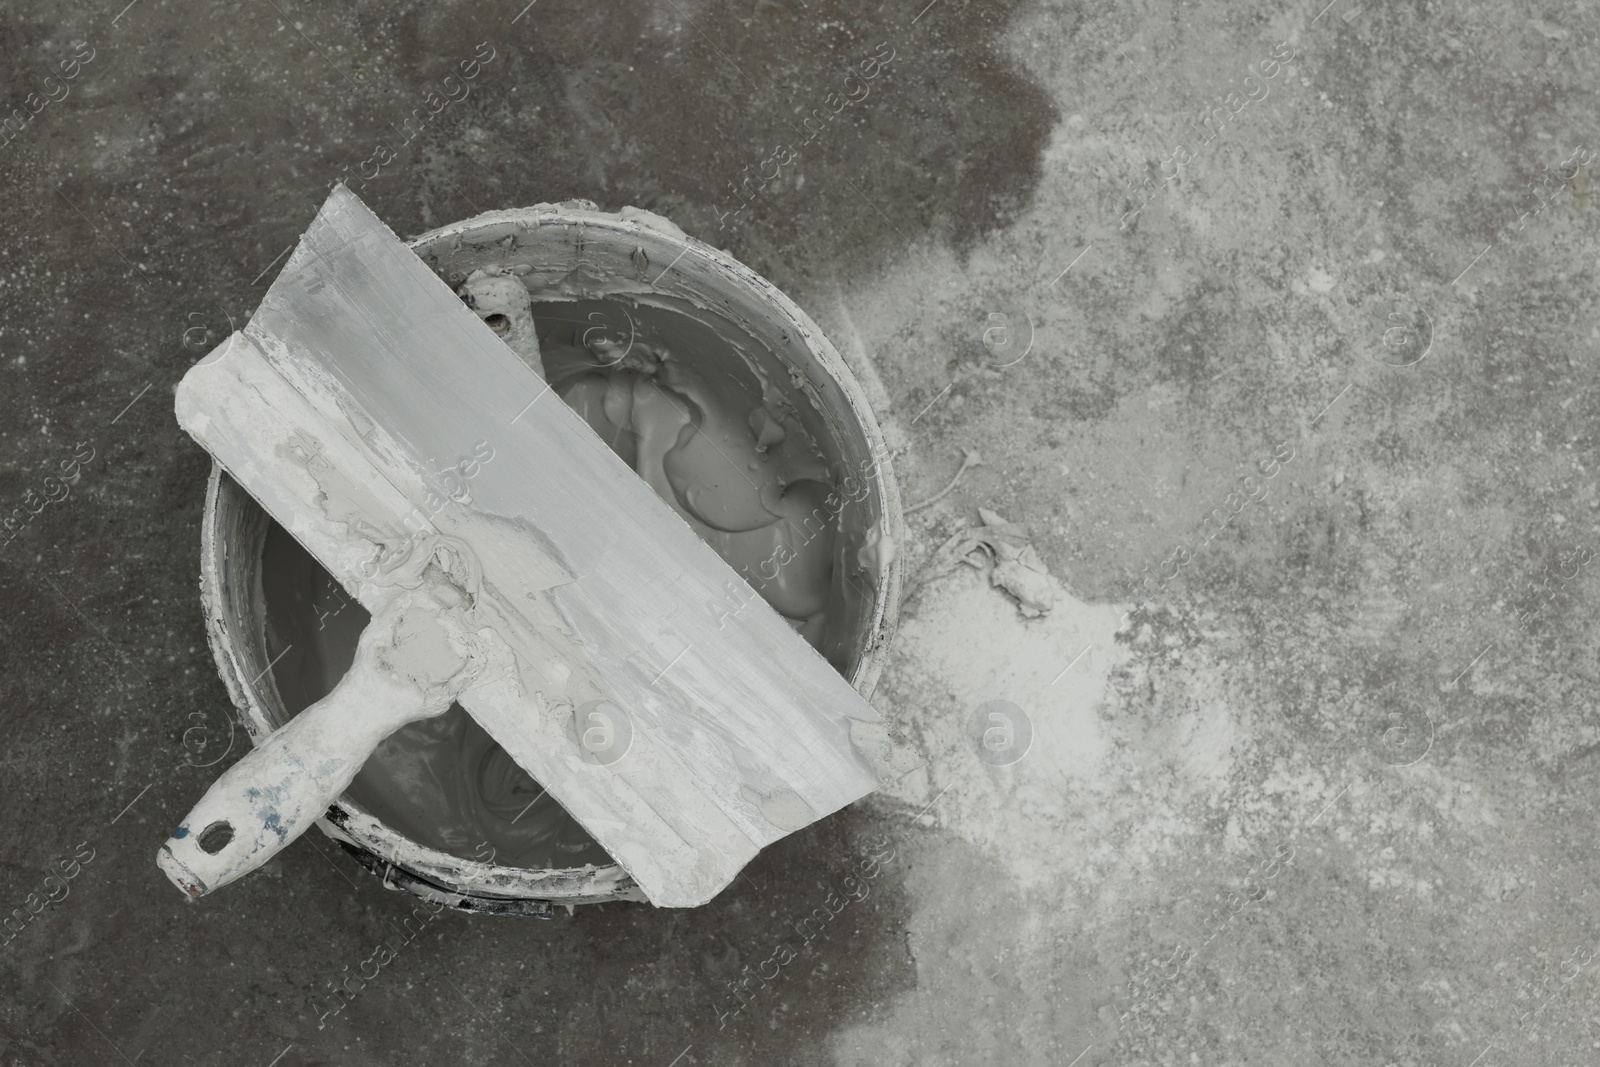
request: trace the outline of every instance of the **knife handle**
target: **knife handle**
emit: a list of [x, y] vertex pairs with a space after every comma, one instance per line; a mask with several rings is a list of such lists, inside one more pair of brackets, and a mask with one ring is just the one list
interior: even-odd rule
[[157, 865], [177, 887], [192, 897], [201, 897], [260, 867], [325, 815], [381, 741], [403, 725], [446, 711], [472, 672], [465, 670], [467, 660], [451, 649], [430, 610], [424, 608], [426, 635], [418, 634], [415, 614], [403, 640], [426, 636], [433, 650], [447, 652], [432, 661], [449, 663], [451, 652], [460, 661], [453, 672], [423, 680], [390, 664], [415, 656], [415, 647], [396, 650], [397, 624], [403, 607], [374, 617], [363, 633], [350, 669], [326, 697], [300, 713], [243, 757], [215, 781], [158, 852]]

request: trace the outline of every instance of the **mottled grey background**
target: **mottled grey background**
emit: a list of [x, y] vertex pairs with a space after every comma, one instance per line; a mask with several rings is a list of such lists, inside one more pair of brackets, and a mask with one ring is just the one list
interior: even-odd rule
[[[1495, 1065], [1592, 1063], [1600, 1044], [1595, 839], [1596, 542], [1596, 214], [1582, 163], [1600, 151], [1594, 92], [1600, 13], [1578, 5], [1445, 0], [1083, 5], [1042, 0], [848, 5], [784, 0], [389, 4], [321, 2], [60, 4], [18, 0], [0, 13], [0, 113], [41, 106], [47, 78], [74, 54], [94, 56], [0, 151], [0, 516], [35, 507], [50, 472], [93, 450], [67, 500], [47, 505], [0, 553], [2, 910], [10, 913], [83, 843], [70, 891], [0, 949], [0, 1060], [7, 1064], [1162, 1064]], [[196, 355], [246, 318], [332, 182], [360, 167], [483, 41], [495, 58], [360, 194], [403, 236], [485, 210], [577, 197], [656, 210], [760, 270], [799, 301], [859, 366], [868, 366], [908, 503], [932, 497], [971, 448], [984, 458], [943, 500], [912, 514], [904, 554], [913, 575], [984, 506], [1019, 524], [1066, 596], [1052, 618], [1107, 605], [1125, 625], [1078, 666], [1063, 645], [1058, 669], [1101, 671], [1101, 699], [1060, 708], [938, 591], [977, 572], [931, 579], [875, 700], [916, 738], [929, 767], [895, 789], [770, 848], [716, 903], [688, 913], [617, 904], [542, 921], [444, 915], [321, 1031], [308, 998], [364, 961], [409, 905], [313, 833], [256, 876], [188, 905], [153, 866], [154, 849], [217, 772], [186, 757], [185, 730], [225, 731], [226, 697], [206, 648], [196, 591], [198, 526], [208, 461], [171, 418], [172, 387]], [[763, 961], [885, 835], [895, 851], [871, 886], [733, 1019], [727, 982]], [[884, 42], [895, 59], [752, 203], [719, 229], [743, 167], [756, 168]], [[957, 742], [978, 699], [1012, 699], [1055, 743], [999, 769]], [[1190, 531], [1284, 441], [1295, 458], [1202, 550]], [[1008, 367], [981, 338], [997, 322], [1032, 340]], [[977, 577], [962, 597], [992, 597], [1020, 634], [1046, 635]], [[1292, 55], [1265, 83], [1248, 66]]]

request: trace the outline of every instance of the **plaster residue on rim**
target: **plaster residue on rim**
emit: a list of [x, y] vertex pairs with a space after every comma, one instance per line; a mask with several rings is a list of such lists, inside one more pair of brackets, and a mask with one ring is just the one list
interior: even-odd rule
[[[852, 619], [848, 643], [855, 653], [841, 671], [861, 694], [869, 698], [884, 666], [897, 619], [902, 577], [897, 546], [903, 543], [902, 514], [886, 446], [864, 392], [838, 353], [808, 316], [772, 284], [722, 251], [687, 236], [670, 221], [636, 208], [608, 214], [585, 200], [488, 213], [432, 231], [408, 243], [453, 288], [482, 268], [521, 278], [536, 302], [610, 298], [651, 305], [698, 318], [738, 347], [754, 374], [776, 390], [805, 397], [805, 416], [837, 452], [840, 474], [860, 472], [868, 489], [856, 529], [840, 531], [856, 539], [876, 581]], [[422, 846], [343, 798], [318, 825], [391, 887], [469, 911], [547, 916], [552, 906], [644, 898], [617, 864], [541, 870], [474, 861]], [[243, 491], [213, 467], [202, 528], [202, 597], [210, 640], [224, 682], [254, 743], [287, 719], [272, 677], [261, 623], [261, 550], [270, 522]]]

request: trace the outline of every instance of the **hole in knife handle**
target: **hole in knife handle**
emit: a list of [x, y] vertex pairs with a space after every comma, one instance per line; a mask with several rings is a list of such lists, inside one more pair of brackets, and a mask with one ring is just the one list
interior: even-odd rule
[[224, 849], [232, 841], [234, 834], [231, 824], [225, 821], [219, 821], [211, 824], [202, 831], [197, 839], [200, 848], [209, 855], [215, 855]]

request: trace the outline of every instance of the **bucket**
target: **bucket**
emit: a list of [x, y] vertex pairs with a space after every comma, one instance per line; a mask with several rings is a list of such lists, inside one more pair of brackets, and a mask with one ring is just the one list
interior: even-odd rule
[[[901, 580], [902, 513], [883, 438], [859, 384], [810, 318], [768, 281], [723, 252], [689, 237], [666, 219], [632, 208], [608, 214], [585, 200], [489, 213], [437, 229], [407, 243], [453, 289], [481, 270], [520, 279], [533, 295], [536, 319], [543, 308], [581, 315], [621, 345], [631, 343], [632, 317], [613, 308], [631, 306], [660, 314], [694, 309], [702, 326], [736, 347], [751, 373], [768, 383], [785, 381], [795, 400], [794, 414], [815, 441], [836, 484], [855, 485], [836, 517], [834, 587], [824, 654], [862, 696], [869, 698], [884, 665], [897, 617]], [[212, 466], [202, 522], [201, 594], [210, 645], [242, 726], [255, 745], [331, 688], [349, 662], [322, 647], [342, 630], [352, 641], [367, 617], [358, 604], [340, 602], [337, 584], [217, 465]], [[434, 767], [456, 762], [511, 783], [507, 798], [534, 797], [525, 809], [555, 850], [543, 865], [520, 865], [497, 858], [497, 848], [439, 831], [408, 828], [408, 816], [363, 784], [373, 760], [317, 826], [388, 887], [469, 912], [548, 917], [555, 906], [646, 899], [629, 876], [528, 778], [459, 708], [404, 730], [456, 731], [427, 752], [447, 754]], [[604, 311], [588, 311], [586, 301], [610, 302]], [[276, 590], [308, 589], [292, 598]], [[427, 804], [426, 781], [415, 792]]]

